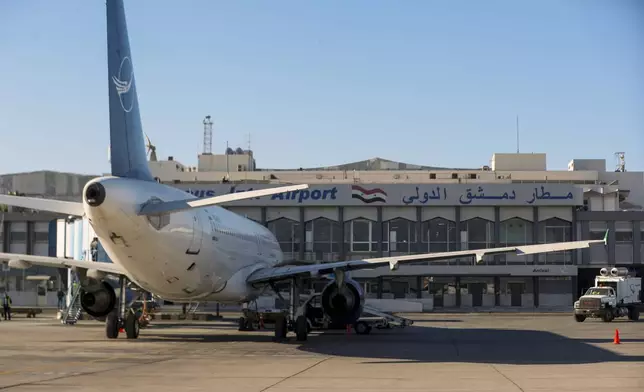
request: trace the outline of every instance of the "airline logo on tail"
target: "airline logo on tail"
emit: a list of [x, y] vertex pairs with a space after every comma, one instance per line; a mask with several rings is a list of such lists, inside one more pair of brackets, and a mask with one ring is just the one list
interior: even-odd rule
[[[119, 70], [118, 76], [113, 76], [112, 80], [115, 85], [119, 98], [122, 107], [125, 112], [129, 112], [133, 109], [134, 101], [128, 93], [131, 88], [133, 80], [133, 67], [130, 59], [127, 56], [122, 59]], [[123, 79], [127, 77], [127, 81]]]

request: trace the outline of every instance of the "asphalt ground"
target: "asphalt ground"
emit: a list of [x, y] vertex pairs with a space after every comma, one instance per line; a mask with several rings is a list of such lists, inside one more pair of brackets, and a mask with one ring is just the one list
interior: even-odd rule
[[[114, 341], [104, 338], [104, 325], [95, 321], [83, 321], [74, 326], [64, 326], [52, 317], [27, 318], [19, 315], [9, 322], [0, 321], [0, 390], [15, 391], [242, 391], [246, 392], [263, 391], [496, 391], [583, 391], [607, 389], [623, 392], [644, 392], [644, 321], [636, 322], [620, 319], [607, 323], [595, 319], [576, 324], [571, 315], [479, 314], [414, 314], [414, 326], [403, 329], [375, 330], [369, 335], [348, 334], [344, 331], [312, 333], [305, 343], [296, 342], [291, 332], [287, 342], [274, 343], [272, 331], [238, 332], [234, 318], [213, 322], [174, 322], [156, 321], [148, 328], [142, 329], [138, 340], [127, 340], [124, 336]], [[613, 344], [615, 329], [619, 330], [621, 344]]]

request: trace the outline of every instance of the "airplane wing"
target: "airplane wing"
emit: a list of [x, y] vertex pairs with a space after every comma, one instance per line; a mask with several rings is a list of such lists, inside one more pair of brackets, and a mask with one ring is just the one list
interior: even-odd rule
[[218, 196], [202, 199], [189, 199], [155, 203], [149, 203], [142, 205], [138, 215], [154, 215], [175, 212], [214, 205], [234, 201], [247, 199], [276, 194], [307, 189], [308, 184], [296, 185], [272, 188], [241, 192], [234, 193]]
[[127, 276], [126, 272], [117, 265], [112, 263], [96, 262], [53, 257], [6, 253], [0, 253], [0, 261], [8, 261], [9, 267], [19, 269], [25, 269], [29, 268], [33, 265], [37, 265], [58, 268], [69, 268], [94, 269], [105, 273], [119, 276], [123, 275]]
[[508, 253], [514, 253], [518, 255], [523, 255], [586, 248], [593, 244], [607, 244], [608, 231], [603, 240], [593, 240], [519, 246], [445, 252], [374, 258], [327, 263], [276, 267], [260, 269], [251, 274], [247, 280], [248, 284], [257, 284], [274, 282], [298, 276], [319, 276], [332, 273], [336, 270], [342, 270], [346, 271], [364, 269], [372, 269], [387, 265], [393, 270], [397, 269], [399, 263], [404, 263], [424, 261], [436, 261], [463, 257], [474, 256], [477, 263], [481, 261], [483, 256]]
[[4, 204], [13, 206], [26, 208], [36, 210], [52, 212], [75, 216], [84, 216], [84, 211], [82, 203], [56, 200], [30, 197], [15, 196], [0, 194], [0, 204]]

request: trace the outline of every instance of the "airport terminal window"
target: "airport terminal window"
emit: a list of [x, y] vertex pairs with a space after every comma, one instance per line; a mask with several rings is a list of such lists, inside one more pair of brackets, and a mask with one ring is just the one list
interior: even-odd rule
[[627, 244], [633, 244], [633, 226], [632, 222], [628, 221], [615, 221], [615, 239], [616, 243]]
[[[551, 218], [546, 220], [539, 222], [539, 243], [544, 243], [565, 242], [572, 241], [572, 226], [571, 222], [558, 218]], [[572, 251], [562, 251], [560, 252], [549, 252], [538, 255], [538, 259], [540, 263], [551, 264], [564, 264], [572, 262]]]
[[441, 217], [422, 222], [421, 226], [422, 240], [423, 245], [422, 246], [421, 252], [436, 252], [455, 251], [457, 248], [457, 244], [458, 240], [456, 231], [455, 222], [453, 222]]
[[533, 235], [533, 223], [520, 218], [512, 218], [501, 222], [500, 227], [500, 246], [511, 246], [531, 244]]
[[[340, 223], [327, 218], [323, 218], [321, 217], [305, 223], [306, 233], [306, 238], [305, 249], [307, 252], [322, 253], [339, 253], [342, 240]], [[324, 260], [324, 258], [318, 257], [316, 254], [316, 260]]]
[[389, 221], [383, 222], [383, 252], [402, 253], [410, 253], [414, 247], [410, 244], [417, 242], [415, 222], [402, 218], [396, 218]]
[[[268, 222], [268, 227], [277, 239], [283, 252], [288, 253], [292, 253], [299, 252], [300, 246], [300, 237], [299, 222], [286, 218], [278, 218], [280, 219]], [[287, 258], [289, 255], [285, 255]]]
[[540, 235], [539, 242], [542, 243], [567, 242], [572, 240], [572, 223], [559, 218], [551, 218], [547, 220], [539, 222], [540, 228]]
[[590, 221], [589, 224], [589, 228], [590, 240], [600, 240], [604, 238], [605, 233], [607, 229], [607, 222], [603, 221]]
[[13, 243], [26, 243], [27, 232], [10, 231], [10, 242]]
[[362, 218], [359, 218], [345, 223], [345, 243], [348, 244], [350, 252], [369, 252], [376, 251], [377, 247], [374, 234], [374, 222], [370, 220]]
[[461, 230], [467, 231], [468, 249], [481, 249], [494, 247], [494, 222], [478, 217], [467, 220], [461, 223]]

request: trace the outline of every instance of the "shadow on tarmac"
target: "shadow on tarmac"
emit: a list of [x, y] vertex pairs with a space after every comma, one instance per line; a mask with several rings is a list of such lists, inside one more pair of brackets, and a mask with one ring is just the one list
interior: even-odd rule
[[[627, 356], [592, 345], [589, 343], [612, 343], [612, 339], [589, 339], [571, 338], [546, 331], [478, 328], [450, 328], [419, 326], [412, 326], [404, 329], [382, 330], [375, 330], [369, 335], [347, 334], [343, 331], [313, 332], [305, 343], [295, 341], [294, 333], [289, 333], [287, 340], [277, 344], [295, 346], [302, 352], [320, 355], [372, 359], [380, 363], [424, 362], [457, 362], [503, 364], [580, 364], [610, 362], [633, 362], [644, 361], [644, 355], [634, 356]], [[218, 328], [203, 325], [198, 328], [213, 329], [214, 334], [206, 336], [202, 333], [188, 334], [155, 334], [154, 330], [159, 327], [142, 330], [139, 342], [197, 341], [205, 343], [228, 342], [248, 342], [269, 343], [273, 342], [273, 330], [221, 335], [214, 332], [221, 328], [230, 329], [232, 325], [222, 325]], [[644, 341], [644, 339], [621, 339], [623, 344]]]

